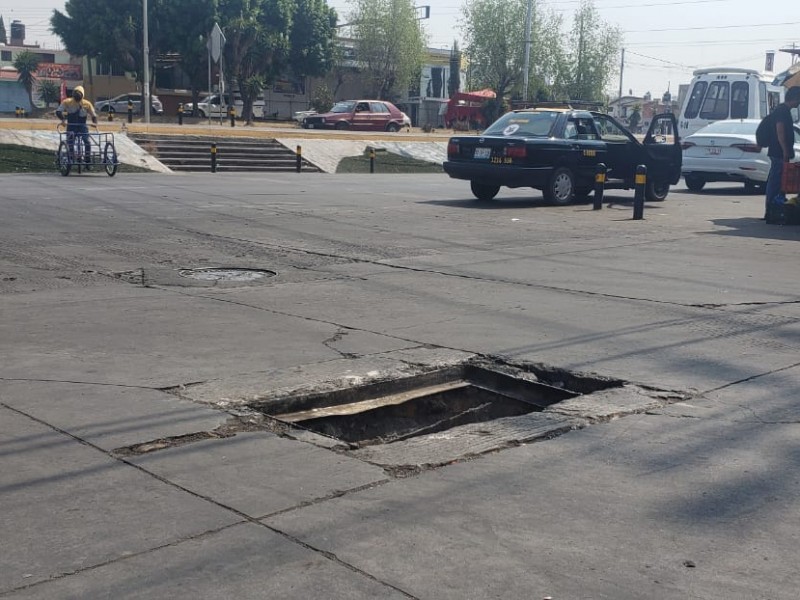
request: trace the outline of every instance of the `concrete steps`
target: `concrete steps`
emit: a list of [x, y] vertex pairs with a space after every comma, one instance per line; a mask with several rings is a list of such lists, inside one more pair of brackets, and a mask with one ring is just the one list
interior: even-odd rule
[[[163, 134], [129, 133], [129, 138], [172, 170], [180, 172], [211, 172], [211, 145], [216, 144], [217, 172], [285, 172], [296, 171], [296, 154], [273, 139], [243, 138], [221, 138], [209, 136], [192, 136]], [[301, 172], [321, 172], [316, 166], [302, 158]]]

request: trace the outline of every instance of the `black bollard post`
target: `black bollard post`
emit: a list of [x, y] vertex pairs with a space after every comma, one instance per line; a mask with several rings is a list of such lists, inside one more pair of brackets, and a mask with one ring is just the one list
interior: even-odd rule
[[19, 106], [15, 106], [15, 118], [20, 118], [20, 108]]
[[647, 167], [644, 165], [638, 165], [636, 169], [635, 182], [635, 190], [633, 216], [633, 220], [642, 220], [643, 218], [645, 194], [645, 190], [647, 181]]
[[606, 180], [607, 168], [604, 163], [599, 163], [596, 167], [595, 182], [593, 204], [593, 210], [602, 210], [602, 205], [604, 193], [604, 188]]
[[131, 100], [128, 101], [127, 110], [127, 121], [130, 125], [131, 124], [133, 119], [133, 104]]
[[217, 164], [217, 148], [216, 143], [212, 143], [211, 148], [211, 172], [216, 174]]
[[182, 126], [183, 124], [183, 119], [184, 107], [183, 103], [179, 103], [178, 106], [177, 110], [178, 120], [178, 124]]
[[235, 115], [236, 117], [235, 108], [231, 106], [228, 111], [230, 121], [230, 125], [232, 128], [235, 127]]
[[374, 148], [370, 148], [370, 173], [374, 173], [375, 157], [375, 150]]
[[296, 172], [300, 174], [302, 167], [302, 147], [299, 145], [297, 145], [296, 150]]

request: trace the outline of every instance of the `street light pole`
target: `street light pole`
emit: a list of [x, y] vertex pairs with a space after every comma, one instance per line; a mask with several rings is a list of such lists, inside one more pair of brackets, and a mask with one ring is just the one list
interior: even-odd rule
[[146, 125], [150, 123], [150, 96], [149, 57], [148, 15], [148, 0], [143, 0], [143, 68], [144, 72], [143, 79], [143, 108]]
[[532, 31], [533, 9], [533, 0], [528, 0], [525, 30], [525, 45], [524, 62], [523, 85], [522, 98], [525, 103], [528, 99], [529, 76], [530, 66], [530, 59], [532, 40], [531, 41]]

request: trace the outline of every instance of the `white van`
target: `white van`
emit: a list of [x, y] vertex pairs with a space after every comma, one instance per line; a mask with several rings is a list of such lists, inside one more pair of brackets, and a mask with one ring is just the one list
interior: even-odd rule
[[743, 68], [708, 68], [694, 71], [689, 90], [681, 107], [678, 120], [679, 133], [682, 138], [715, 121], [727, 119], [760, 119], [768, 114], [783, 101], [785, 89], [781, 86], [772, 84], [772, 77], [764, 75], [755, 70]]

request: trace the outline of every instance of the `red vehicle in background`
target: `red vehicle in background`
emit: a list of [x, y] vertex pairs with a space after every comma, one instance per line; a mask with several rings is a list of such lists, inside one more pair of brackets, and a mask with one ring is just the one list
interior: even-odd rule
[[446, 127], [458, 130], [481, 129], [486, 127], [487, 123], [482, 111], [482, 107], [487, 100], [496, 98], [496, 93], [490, 89], [468, 92], [458, 92], [453, 95], [448, 102], [444, 118]]

